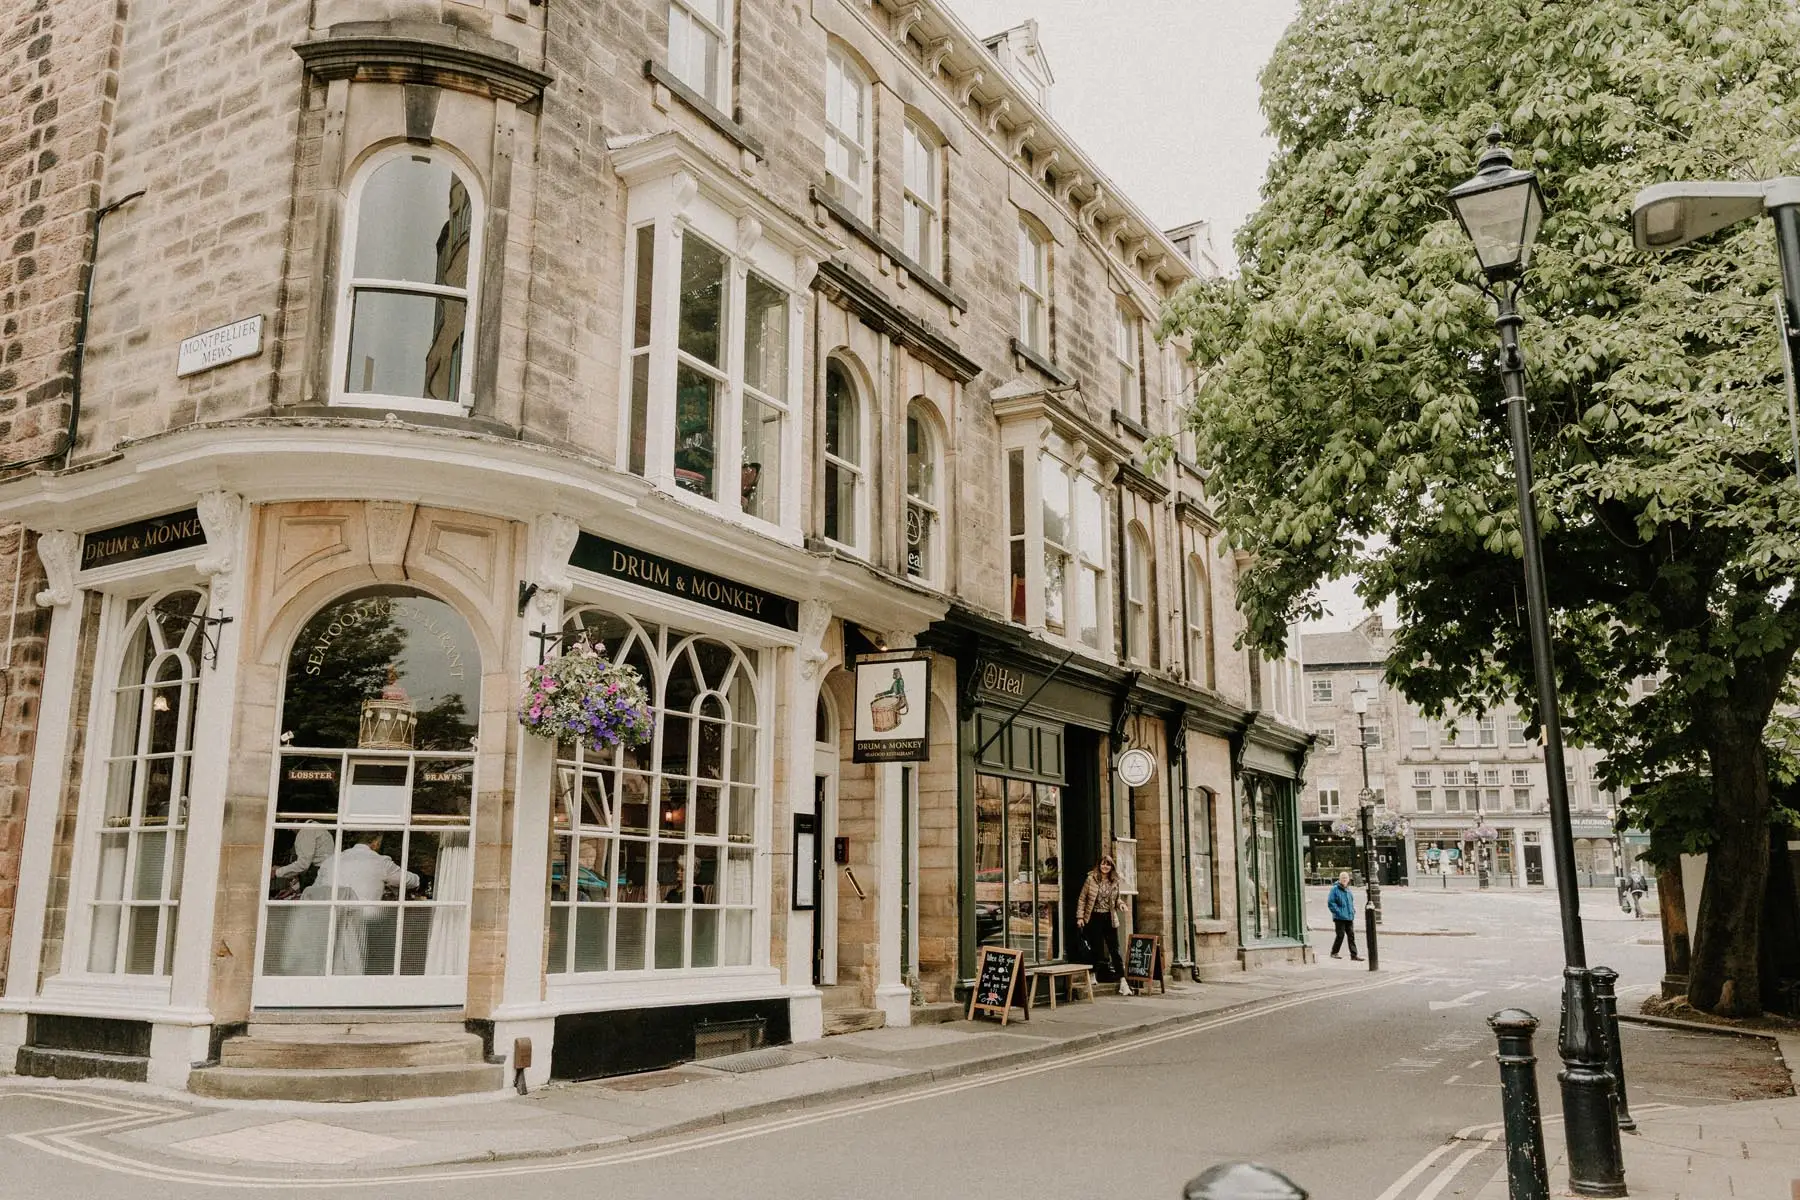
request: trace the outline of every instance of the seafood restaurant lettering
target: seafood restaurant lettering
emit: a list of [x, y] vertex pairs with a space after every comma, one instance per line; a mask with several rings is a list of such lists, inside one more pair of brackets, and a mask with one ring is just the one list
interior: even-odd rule
[[798, 629], [798, 606], [792, 599], [582, 532], [569, 562], [575, 567], [789, 630]]

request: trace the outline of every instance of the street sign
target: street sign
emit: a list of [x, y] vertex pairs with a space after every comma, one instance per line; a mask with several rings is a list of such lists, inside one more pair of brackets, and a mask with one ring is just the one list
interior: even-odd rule
[[1156, 765], [1155, 756], [1148, 750], [1141, 747], [1134, 747], [1123, 752], [1118, 758], [1117, 767], [1121, 780], [1129, 787], [1135, 788], [1147, 785], [1154, 777]]

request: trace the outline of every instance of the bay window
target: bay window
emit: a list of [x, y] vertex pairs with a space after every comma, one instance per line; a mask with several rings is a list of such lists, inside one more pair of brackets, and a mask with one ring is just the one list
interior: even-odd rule
[[826, 128], [825, 151], [829, 183], [835, 198], [865, 222], [871, 220], [870, 153], [870, 86], [866, 76], [841, 48], [834, 46], [828, 51], [826, 69]]
[[629, 398], [620, 429], [619, 462], [674, 496], [797, 542], [803, 484], [794, 476], [799, 453], [798, 409], [802, 290], [808, 281], [797, 278], [800, 257], [818, 257], [819, 248], [805, 228], [741, 189], [731, 177], [704, 162], [684, 136], [669, 131], [616, 150], [614, 160], [629, 191], [622, 392]]
[[[1111, 649], [1113, 634], [1106, 579], [1111, 535], [1095, 466], [1086, 458], [1072, 464], [1051, 449], [1019, 449], [1007, 452], [1009, 579], [1013, 620], [1040, 626], [1053, 636], [1098, 652]], [[1055, 448], [1073, 450], [1054, 438]]]

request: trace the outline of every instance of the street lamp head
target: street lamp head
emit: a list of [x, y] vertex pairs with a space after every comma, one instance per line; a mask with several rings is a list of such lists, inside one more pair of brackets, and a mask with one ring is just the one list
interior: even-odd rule
[[1795, 202], [1778, 193], [1795, 180], [1774, 180], [1762, 182], [1716, 181], [1677, 181], [1654, 185], [1639, 192], [1634, 201], [1632, 220], [1635, 246], [1643, 250], [1671, 250], [1763, 213], [1764, 209], [1782, 202]]
[[1476, 176], [1449, 191], [1448, 198], [1458, 219], [1474, 246], [1484, 274], [1492, 283], [1518, 278], [1530, 264], [1533, 247], [1544, 217], [1544, 205], [1535, 172], [1515, 169], [1510, 151], [1500, 145], [1501, 131], [1497, 125], [1487, 134], [1488, 146], [1480, 159]]
[[1359, 679], [1352, 689], [1350, 695], [1354, 714], [1360, 716], [1365, 715], [1368, 709], [1369, 693]]

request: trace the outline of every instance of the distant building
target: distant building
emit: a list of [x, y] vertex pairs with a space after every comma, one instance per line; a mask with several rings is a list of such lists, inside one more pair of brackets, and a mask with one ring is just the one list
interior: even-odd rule
[[[1307, 879], [1320, 882], [1343, 869], [1362, 870], [1358, 824], [1363, 767], [1353, 693], [1359, 684], [1369, 697], [1361, 728], [1368, 744], [1368, 782], [1385, 835], [1376, 839], [1383, 884], [1472, 877], [1485, 850], [1495, 886], [1547, 886], [1555, 883], [1548, 811], [1548, 786], [1541, 745], [1526, 733], [1528, 718], [1510, 704], [1481, 715], [1456, 710], [1436, 721], [1382, 680], [1391, 640], [1377, 614], [1348, 631], [1307, 635], [1302, 639], [1308, 725], [1317, 740], [1308, 762], [1301, 806]], [[1565, 763], [1579, 882], [1585, 886], [1610, 886], [1617, 875], [1613, 821], [1619, 797], [1598, 780], [1603, 755], [1591, 749], [1566, 746]], [[1476, 836], [1480, 828], [1493, 831], [1490, 839]]]

